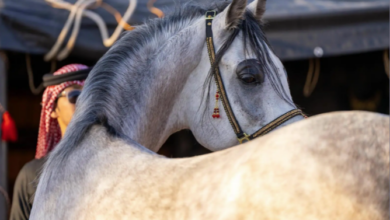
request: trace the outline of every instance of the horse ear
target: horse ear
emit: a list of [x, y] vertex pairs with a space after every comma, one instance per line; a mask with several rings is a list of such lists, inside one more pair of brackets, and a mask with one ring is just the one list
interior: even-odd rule
[[262, 23], [262, 18], [265, 12], [266, 6], [266, 0], [255, 0], [247, 6], [248, 10], [250, 10], [253, 14], [258, 22], [261, 23]]
[[239, 25], [242, 20], [246, 9], [247, 1], [248, 0], [233, 0], [226, 10], [227, 10], [226, 17], [226, 22], [225, 22], [227, 30], [228, 29], [235, 29]]

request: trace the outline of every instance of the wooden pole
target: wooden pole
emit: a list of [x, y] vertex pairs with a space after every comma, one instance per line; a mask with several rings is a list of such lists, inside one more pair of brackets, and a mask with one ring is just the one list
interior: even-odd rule
[[[7, 183], [7, 173], [8, 175], [7, 168], [7, 143], [0, 140], [0, 187], [3, 189], [0, 193], [0, 219], [8, 219], [8, 212], [10, 208], [7, 199], [4, 194], [8, 192]], [[4, 52], [0, 51], [0, 102], [7, 110], [7, 90], [6, 86], [7, 78], [6, 70], [7, 58]], [[1, 124], [2, 116], [0, 118], [0, 126]], [[2, 132], [0, 128], [0, 137]]]

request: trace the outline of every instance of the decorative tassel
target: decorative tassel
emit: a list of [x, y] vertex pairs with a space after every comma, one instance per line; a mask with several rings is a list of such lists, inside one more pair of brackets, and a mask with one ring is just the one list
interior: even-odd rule
[[16, 142], [18, 137], [16, 126], [14, 121], [7, 110], [3, 114], [2, 118], [1, 131], [2, 136], [2, 140], [8, 142]]
[[220, 118], [219, 109], [218, 103], [219, 99], [219, 92], [217, 91], [215, 96], [216, 98], [215, 106], [214, 111], [212, 116], [215, 120], [215, 118]]

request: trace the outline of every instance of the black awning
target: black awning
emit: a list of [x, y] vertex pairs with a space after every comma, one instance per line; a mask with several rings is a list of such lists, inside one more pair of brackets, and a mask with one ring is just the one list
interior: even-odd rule
[[389, 1], [385, 0], [271, 0], [268, 6], [265, 19], [270, 23], [266, 27], [266, 33], [275, 52], [282, 60], [294, 60], [315, 57], [314, 52], [315, 48], [323, 52], [323, 56], [332, 56], [372, 51], [377, 50], [383, 50], [389, 48]]
[[[389, 45], [389, 0], [268, 0], [265, 18], [268, 22], [266, 32], [272, 47], [277, 55], [283, 60], [293, 60], [314, 57], [314, 48], [323, 52], [323, 56], [331, 56], [386, 49]], [[53, 8], [43, 0], [0, 0], [0, 49], [35, 54], [44, 54], [48, 52], [55, 42], [70, 13], [66, 10]], [[103, 44], [97, 25], [87, 18], [83, 18], [81, 28], [72, 55], [90, 59], [99, 59], [107, 49]], [[130, 24], [140, 24], [151, 18], [157, 17], [147, 9], [147, 0], [138, 0], [137, 8], [130, 20]], [[102, 9], [95, 9], [97, 13], [102, 16], [111, 34], [118, 24], [113, 16]], [[155, 7], [159, 8], [166, 13], [176, 8], [180, 0], [157, 0]], [[129, 0], [107, 0], [106, 2], [123, 14], [128, 6]], [[198, 0], [197, 3], [211, 3], [206, 0]], [[72, 0], [68, 1], [73, 3], [77, 0]]]

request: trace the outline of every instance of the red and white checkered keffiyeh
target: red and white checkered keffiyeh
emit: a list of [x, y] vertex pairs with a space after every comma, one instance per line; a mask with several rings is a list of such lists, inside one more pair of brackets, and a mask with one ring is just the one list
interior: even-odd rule
[[[61, 84], [47, 87], [43, 94], [42, 103], [42, 108], [40, 122], [37, 147], [35, 158], [38, 159], [43, 157], [55, 147], [61, 139], [61, 131], [57, 119], [51, 118], [51, 114], [54, 110], [56, 100], [59, 94], [66, 88], [72, 85], [84, 85], [84, 81], [79, 81], [75, 80], [62, 83]], [[89, 67], [81, 64], [71, 64], [63, 67], [56, 71], [53, 75], [59, 75], [86, 69]]]

